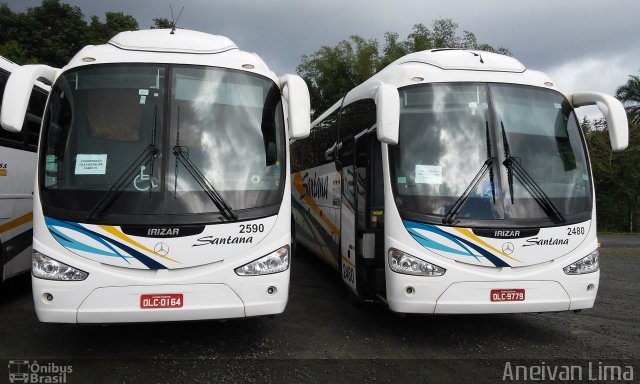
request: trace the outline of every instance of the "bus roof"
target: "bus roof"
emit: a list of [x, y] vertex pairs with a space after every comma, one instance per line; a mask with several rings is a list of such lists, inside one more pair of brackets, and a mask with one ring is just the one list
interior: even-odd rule
[[558, 90], [555, 85], [544, 73], [528, 69], [516, 59], [505, 55], [484, 51], [457, 49], [435, 49], [433, 50], [417, 52], [406, 55], [393, 62], [360, 85], [356, 87], [346, 95], [345, 104], [364, 97], [373, 97], [377, 88], [380, 83], [386, 83], [397, 87], [401, 87], [423, 83], [465, 82], [480, 82], [522, 84]]
[[183, 29], [149, 29], [151, 30], [128, 31], [117, 34], [107, 44], [83, 47], [62, 70], [76, 67], [108, 63], [166, 63], [214, 66], [237, 69], [260, 74], [268, 77], [277, 82], [276, 76], [256, 54], [242, 51], [227, 37]]
[[521, 73], [526, 70], [525, 66], [515, 58], [490, 52], [472, 50], [454, 49], [434, 49], [434, 50], [415, 52], [404, 56], [392, 63], [387, 68], [408, 63], [416, 63], [427, 64], [438, 68], [442, 70], [459, 70], [482, 71], [505, 72]]
[[387, 83], [399, 88], [422, 83], [465, 82], [484, 82], [505, 83], [529, 85], [558, 90], [548, 77], [544, 73], [528, 69], [519, 61], [513, 57], [485, 51], [446, 48], [429, 50], [411, 53], [396, 60], [362, 83], [351, 90], [312, 122], [312, 127], [337, 109], [354, 101], [365, 98], [374, 98], [378, 87], [382, 83]]
[[196, 31], [186, 30], [178, 30], [172, 31], [168, 29], [148, 29], [150, 30], [131, 31], [127, 31], [119, 33], [110, 40], [109, 44], [125, 50], [156, 52], [191, 53], [200, 54], [212, 54], [219, 53], [238, 48], [229, 38], [218, 35], [213, 35]]

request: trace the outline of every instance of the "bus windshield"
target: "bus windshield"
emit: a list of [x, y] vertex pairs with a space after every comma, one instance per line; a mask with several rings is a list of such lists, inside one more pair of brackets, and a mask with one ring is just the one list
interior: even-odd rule
[[83, 222], [156, 224], [162, 222], [162, 215], [172, 215], [171, 222], [209, 222], [256, 218], [277, 213], [284, 192], [285, 134], [280, 90], [272, 80], [250, 73], [220, 68], [178, 65], [118, 64], [76, 68], [62, 74], [54, 85], [45, 118], [40, 163], [40, 195], [45, 215]]
[[399, 144], [389, 147], [393, 189], [395, 201], [403, 217], [420, 221], [449, 224], [460, 222], [473, 226], [521, 225], [548, 226], [560, 223], [572, 223], [589, 220], [592, 209], [591, 180], [583, 141], [574, 111], [564, 96], [554, 91], [535, 87], [509, 84], [449, 83], [412, 86], [400, 89], [401, 110]]

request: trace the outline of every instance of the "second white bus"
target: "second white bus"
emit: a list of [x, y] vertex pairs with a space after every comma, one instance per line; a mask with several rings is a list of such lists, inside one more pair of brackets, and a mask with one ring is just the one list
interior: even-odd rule
[[445, 49], [420, 52], [402, 57], [348, 93], [313, 123], [310, 137], [292, 142], [292, 178], [294, 238], [302, 245], [337, 269], [351, 293], [362, 300], [382, 300], [392, 311], [408, 313], [494, 313], [578, 310], [593, 307], [599, 283], [599, 269], [593, 182], [586, 146], [573, 108], [593, 104], [600, 106], [607, 120], [613, 150], [627, 147], [628, 129], [624, 107], [613, 97], [597, 93], [562, 94], [545, 74], [527, 69], [513, 58], [487, 52]]

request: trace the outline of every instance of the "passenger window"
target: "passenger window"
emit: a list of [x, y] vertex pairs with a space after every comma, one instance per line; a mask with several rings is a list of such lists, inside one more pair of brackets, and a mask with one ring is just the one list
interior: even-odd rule
[[315, 132], [314, 141], [314, 160], [315, 166], [321, 165], [335, 161], [335, 155], [338, 124], [338, 110], [330, 115], [314, 127]]
[[[8, 145], [13, 147], [24, 142], [24, 137], [23, 133], [10, 132], [4, 129], [0, 128], [0, 142]], [[8, 80], [9, 74], [5, 72], [0, 72], [0, 108], [2, 104], [2, 98], [4, 94], [5, 87]]]
[[30, 98], [23, 128], [26, 135], [27, 145], [32, 150], [36, 150], [39, 137], [42, 118], [47, 98], [47, 94], [39, 88], [35, 87], [34, 88]]

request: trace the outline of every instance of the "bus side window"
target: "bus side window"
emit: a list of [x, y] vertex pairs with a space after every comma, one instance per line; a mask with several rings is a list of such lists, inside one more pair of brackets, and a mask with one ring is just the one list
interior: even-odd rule
[[335, 155], [338, 126], [338, 111], [337, 111], [328, 116], [314, 127], [315, 132], [313, 149], [314, 153], [315, 166], [321, 165], [335, 161]]
[[[0, 127], [0, 145], [4, 146], [17, 147], [21, 147], [24, 142], [24, 136], [22, 132], [11, 132], [7, 131]], [[2, 99], [4, 95], [4, 91], [8, 80], [9, 74], [3, 71], [0, 71], [0, 107], [2, 104]]]
[[[376, 107], [373, 99], [362, 99], [345, 106], [342, 111], [339, 136], [342, 144], [345, 148], [342, 152], [341, 162], [346, 169], [353, 174], [353, 179], [349, 176], [347, 181], [352, 183], [353, 194], [345, 194], [352, 204], [357, 207], [358, 215], [358, 228], [364, 228], [367, 223], [366, 217], [369, 210], [372, 191], [370, 191], [372, 181], [369, 174], [370, 158], [370, 137], [375, 137], [375, 134], [366, 132], [376, 123]], [[346, 146], [352, 147], [352, 152], [346, 150]], [[355, 158], [354, 156], [353, 149], [355, 149]]]
[[306, 170], [315, 166], [315, 162], [314, 162], [312, 150], [314, 142], [315, 131], [312, 129], [308, 138], [303, 140], [301, 144], [300, 143], [299, 154], [301, 168]]
[[295, 173], [300, 171], [303, 169], [301, 161], [301, 155], [302, 141], [298, 140], [291, 144], [290, 149], [290, 153], [291, 173]]
[[47, 98], [47, 96], [43, 91], [36, 87], [34, 87], [28, 104], [27, 113], [23, 127], [23, 130], [26, 135], [26, 142], [29, 150], [36, 151], [39, 137], [42, 118]]
[[4, 96], [4, 91], [8, 80], [9, 74], [3, 71], [0, 71], [0, 106], [2, 105], [2, 101]]

